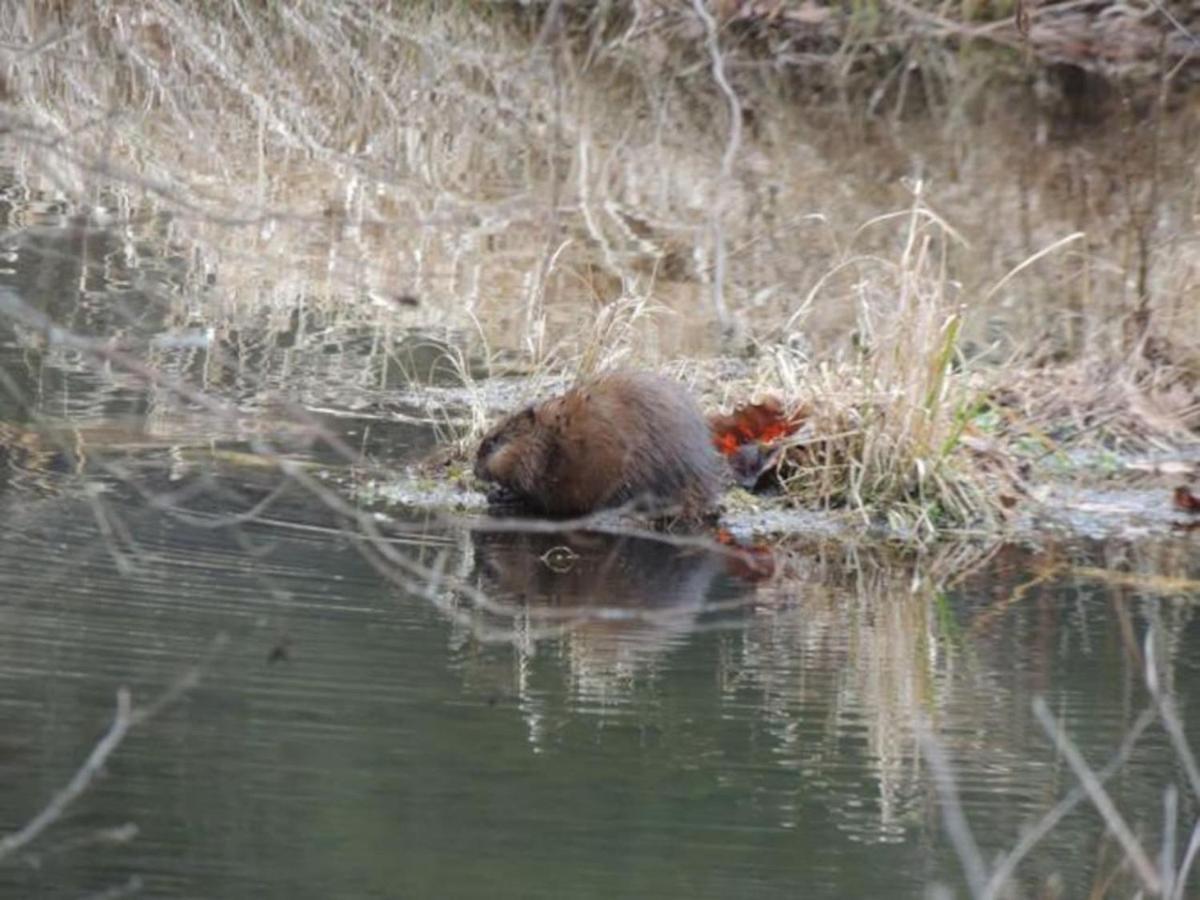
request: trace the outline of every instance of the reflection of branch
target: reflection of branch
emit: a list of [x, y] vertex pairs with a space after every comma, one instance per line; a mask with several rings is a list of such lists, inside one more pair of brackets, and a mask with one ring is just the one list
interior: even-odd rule
[[636, 504], [632, 502], [624, 506], [600, 511], [571, 519], [553, 519], [521, 517], [486, 517], [445, 516], [441, 518], [447, 524], [473, 531], [495, 533], [564, 534], [581, 531], [599, 532], [614, 537], [625, 537], [647, 540], [671, 547], [696, 549], [740, 559], [744, 554], [738, 548], [723, 544], [708, 534], [679, 534], [640, 525], [621, 522], [618, 517], [625, 513], [636, 513]]
[[125, 544], [136, 550], [134, 539], [116, 516], [111, 514], [103, 502], [98, 491], [87, 489], [84, 494], [92, 509], [97, 528], [118, 573], [127, 577], [132, 573], [134, 566], [118, 542], [118, 535]]
[[1065, 571], [1076, 578], [1082, 580], [1095, 581], [1109, 587], [1129, 587], [1145, 593], [1168, 594], [1179, 594], [1200, 591], [1200, 580], [1192, 578], [1167, 576], [1148, 573], [1127, 572], [1099, 567], [1083, 566], [1069, 566]]
[[976, 637], [985, 631], [1006, 614], [1011, 607], [1024, 601], [1028, 593], [1035, 587], [1042, 584], [1064, 571], [1064, 565], [1052, 559], [1038, 568], [1030, 578], [1016, 586], [1009, 594], [986, 607], [973, 621], [968, 632], [969, 636]]
[[[81, 336], [60, 326], [44, 313], [23, 301], [16, 291], [0, 286], [0, 314], [5, 314], [26, 325], [44, 333], [49, 343], [68, 347], [96, 360], [115, 365], [151, 385], [159, 385], [178, 396], [228, 420], [236, 420], [239, 411], [234, 404], [217, 399], [177, 377], [161, 372], [114, 347], [109, 341]], [[331, 448], [352, 464], [370, 468], [370, 462], [352, 448], [298, 404], [286, 404], [287, 410], [293, 414]], [[265, 443], [257, 438], [253, 443], [256, 450], [266, 447]], [[263, 451], [263, 455], [274, 456], [268, 451]]]
[[87, 758], [67, 784], [55, 794], [42, 810], [22, 828], [0, 839], [0, 862], [31, 843], [49, 827], [59, 820], [68, 807], [86, 791], [103, 768], [106, 761], [120, 745], [130, 729], [145, 722], [160, 712], [198, 682], [203, 669], [216, 653], [224, 647], [228, 639], [222, 633], [211, 643], [209, 651], [201, 661], [191, 668], [147, 707], [134, 709], [129, 690], [124, 687], [118, 688], [116, 712], [109, 730], [94, 747]]
[[[1108, 587], [1129, 587], [1145, 593], [1172, 594], [1193, 592], [1200, 589], [1200, 580], [1190, 578], [1122, 571], [1089, 566], [1077, 566], [1051, 559], [1046, 563], [1039, 566], [1029, 579], [1016, 586], [1009, 594], [985, 608], [972, 622], [969, 633], [976, 636], [988, 629], [1013, 606], [1026, 600], [1030, 590], [1054, 577], [1071, 577], [1077, 580], [1098, 582]], [[1200, 775], [1196, 781], [1198, 797], [1200, 795]]]

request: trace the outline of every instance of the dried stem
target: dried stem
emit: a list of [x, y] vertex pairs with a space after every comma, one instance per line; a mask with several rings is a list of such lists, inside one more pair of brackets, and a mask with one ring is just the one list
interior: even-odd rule
[[102, 769], [107, 759], [120, 745], [134, 721], [131, 699], [128, 689], [122, 687], [117, 690], [116, 713], [108, 732], [104, 735], [72, 778], [47, 804], [42, 810], [21, 829], [0, 839], [0, 862], [32, 842], [59, 819], [70, 805], [84, 793]]
[[110, 727], [66, 785], [22, 828], [0, 839], [0, 862], [5, 861], [18, 851], [26, 847], [60, 819], [65, 812], [90, 786], [103, 769], [107, 760], [119, 747], [131, 729], [156, 715], [196, 684], [208, 662], [228, 643], [223, 633], [213, 641], [203, 659], [188, 670], [149, 705], [143, 708], [134, 708], [129, 690], [124, 687], [118, 689], [116, 697], [116, 711]]
[[720, 174], [714, 189], [714, 199], [710, 227], [713, 239], [714, 261], [712, 293], [715, 312], [723, 329], [729, 327], [729, 315], [724, 295], [727, 261], [727, 250], [723, 227], [724, 189], [732, 179], [734, 161], [740, 148], [742, 131], [742, 110], [740, 101], [725, 73], [724, 59], [720, 47], [717, 23], [706, 6], [705, 0], [692, 0], [693, 9], [704, 24], [714, 80], [729, 104], [730, 122], [726, 146], [722, 157]]
[[956, 851], [973, 897], [979, 897], [984, 895], [988, 881], [987, 869], [960, 802], [954, 772], [940, 744], [925, 721], [916, 722], [915, 731], [923, 754], [931, 769], [942, 812], [942, 823]]
[[1103, 787], [1100, 780], [1084, 759], [1059, 722], [1053, 715], [1042, 697], [1036, 697], [1033, 702], [1033, 711], [1046, 732], [1054, 741], [1056, 747], [1073, 771], [1104, 820], [1109, 830], [1120, 844], [1146, 890], [1155, 895], [1162, 893], [1164, 885], [1155, 866]]

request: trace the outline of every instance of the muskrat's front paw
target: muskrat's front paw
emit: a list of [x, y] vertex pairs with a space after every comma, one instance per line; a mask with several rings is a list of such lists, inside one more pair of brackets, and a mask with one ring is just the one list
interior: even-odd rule
[[519, 508], [524, 505], [521, 496], [511, 489], [502, 485], [491, 485], [486, 492], [486, 496], [489, 506], [500, 509], [512, 509]]

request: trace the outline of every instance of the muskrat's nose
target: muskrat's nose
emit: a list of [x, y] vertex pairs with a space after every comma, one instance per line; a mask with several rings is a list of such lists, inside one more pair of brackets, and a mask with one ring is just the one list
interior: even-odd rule
[[477, 457], [473, 468], [473, 472], [476, 478], [485, 482], [490, 481], [490, 477], [482, 457]]

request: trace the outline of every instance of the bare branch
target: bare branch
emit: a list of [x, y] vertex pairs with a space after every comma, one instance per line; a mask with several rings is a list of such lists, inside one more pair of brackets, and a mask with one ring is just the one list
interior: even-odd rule
[[1109, 830], [1121, 845], [1146, 890], [1153, 894], [1160, 894], [1163, 889], [1162, 881], [1153, 863], [1117, 809], [1098, 778], [1065, 732], [1061, 724], [1050, 711], [1044, 699], [1039, 696], [1033, 700], [1033, 711], [1048, 735], [1054, 740], [1056, 747], [1073, 771], [1104, 820]]
[[929, 764], [941, 807], [943, 825], [957, 854], [973, 897], [983, 896], [988, 882], [987, 870], [981, 853], [971, 831], [959, 799], [954, 772], [939, 742], [924, 719], [915, 722], [915, 730], [922, 752]]
[[710, 228], [713, 235], [714, 250], [713, 295], [714, 308], [723, 329], [729, 326], [729, 316], [723, 293], [726, 271], [726, 250], [722, 218], [724, 213], [723, 195], [725, 187], [732, 179], [734, 161], [740, 148], [742, 131], [742, 109], [740, 101], [726, 76], [723, 56], [720, 48], [717, 24], [704, 0], [692, 0], [693, 9], [702, 21], [706, 30], [708, 48], [712, 63], [712, 72], [714, 80], [727, 100], [730, 112], [730, 124], [726, 146], [722, 158], [720, 175], [716, 185]]
[[108, 731], [96, 745], [83, 764], [68, 783], [60, 790], [40, 812], [21, 829], [0, 839], [0, 862], [33, 841], [46, 829], [57, 821], [65, 811], [89, 786], [102, 769], [107, 759], [123, 740], [134, 721], [130, 694], [127, 688], [122, 687], [117, 690], [116, 714]]
[[134, 709], [128, 688], [118, 688], [115, 715], [107, 733], [98, 741], [84, 762], [65, 786], [55, 794], [42, 810], [21, 829], [0, 839], [0, 863], [31, 843], [62, 817], [64, 813], [90, 786], [103, 769], [107, 760], [121, 744], [132, 727], [143, 723], [160, 712], [198, 682], [206, 665], [227, 644], [227, 637], [221, 633], [211, 644], [208, 651], [199, 663], [191, 667], [146, 708]]

